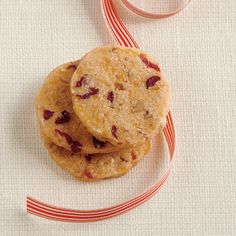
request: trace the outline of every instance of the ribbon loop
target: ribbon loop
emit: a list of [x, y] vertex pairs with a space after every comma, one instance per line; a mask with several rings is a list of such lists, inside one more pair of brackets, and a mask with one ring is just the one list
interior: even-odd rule
[[128, 9], [135, 14], [145, 18], [153, 19], [157, 19], [166, 18], [177, 14], [186, 8], [188, 4], [189, 4], [191, 0], [180, 1], [182, 2], [180, 3], [178, 3], [179, 1], [168, 0], [170, 1], [176, 5], [175, 9], [173, 10], [168, 11], [168, 10], [162, 12], [156, 13], [152, 13], [137, 7], [128, 0], [121, 0], [121, 1], [125, 6]]

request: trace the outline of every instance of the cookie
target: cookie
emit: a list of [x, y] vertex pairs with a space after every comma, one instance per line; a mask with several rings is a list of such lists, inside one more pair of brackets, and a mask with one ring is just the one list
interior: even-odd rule
[[36, 98], [36, 110], [39, 122], [43, 129], [45, 134], [57, 145], [74, 152], [95, 153], [106, 153], [115, 151], [124, 147], [120, 145], [115, 146], [107, 142], [102, 141], [90, 134], [80, 121], [73, 111], [70, 89], [70, 81], [73, 73], [78, 65], [79, 61], [74, 61], [76, 62], [67, 63], [60, 66], [53, 70], [48, 76]]
[[73, 106], [75, 112], [89, 132], [101, 140], [110, 142], [115, 145], [124, 144], [134, 145], [138, 143], [142, 143], [153, 135], [155, 131], [159, 131], [165, 124], [166, 117], [169, 107], [171, 93], [170, 88], [167, 82], [163, 77], [158, 66], [155, 61], [144, 52], [138, 49], [115, 46], [106, 46], [108, 47], [97, 48], [85, 55], [81, 60], [71, 80], [71, 87]]
[[133, 167], [140, 162], [149, 151], [150, 149], [150, 143], [151, 142], [147, 141], [143, 144], [139, 146], [121, 150], [116, 152], [103, 154], [90, 154], [88, 155], [80, 153], [75, 153], [58, 146], [51, 141], [45, 134], [43, 129], [41, 127], [41, 136], [49, 154], [52, 158], [57, 164], [59, 166], [70, 173], [70, 174], [83, 181], [97, 181], [103, 179], [117, 177], [123, 175], [129, 171]]

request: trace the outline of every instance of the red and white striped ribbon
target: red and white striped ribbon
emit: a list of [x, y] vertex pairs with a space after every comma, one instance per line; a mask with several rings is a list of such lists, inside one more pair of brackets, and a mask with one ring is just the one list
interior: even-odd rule
[[[27, 196], [26, 204], [27, 208], [27, 212], [48, 219], [67, 222], [92, 222], [102, 220], [116, 216], [128, 211], [142, 204], [156, 194], [164, 185], [170, 173], [173, 161], [173, 157], [175, 146], [175, 133], [171, 113], [169, 112], [167, 116], [167, 124], [163, 130], [164, 136], [168, 146], [170, 159], [169, 165], [159, 180], [145, 191], [139, 195], [126, 202], [110, 207], [101, 209], [91, 210], [75, 210], [58, 207], [44, 203], [29, 196]], [[123, 23], [116, 10], [114, 5], [113, 0], [100, 0], [104, 19], [111, 34], [116, 43], [122, 46], [140, 48]], [[187, 0], [185, 4], [182, 8], [175, 11], [163, 14], [155, 14], [146, 12], [134, 6], [127, 0], [121, 0], [126, 7], [134, 13], [143, 17], [156, 19], [171, 16], [178, 13], [191, 1]]]

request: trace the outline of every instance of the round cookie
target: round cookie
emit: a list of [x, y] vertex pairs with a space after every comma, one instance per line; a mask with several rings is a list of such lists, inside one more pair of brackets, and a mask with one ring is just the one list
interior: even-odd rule
[[115, 151], [124, 147], [121, 145], [114, 146], [108, 142], [104, 142], [96, 138], [87, 131], [73, 111], [70, 88], [70, 81], [73, 73], [78, 65], [79, 61], [72, 62], [64, 64], [54, 69], [48, 76], [38, 94], [36, 98], [36, 110], [39, 121], [45, 133], [55, 144], [64, 148], [70, 151], [77, 152], [81, 151], [85, 153], [106, 153]]
[[56, 163], [62, 168], [69, 172], [70, 174], [83, 181], [97, 181], [103, 179], [117, 177], [123, 175], [129, 171], [133, 167], [140, 162], [143, 158], [150, 150], [150, 141], [147, 141], [143, 144], [136, 147], [121, 150], [116, 152], [103, 154], [90, 154], [88, 155], [80, 153], [74, 153], [56, 145], [45, 135], [43, 130], [41, 127], [41, 136], [44, 143], [47, 149], [49, 154]]
[[134, 145], [138, 143], [143, 143], [146, 139], [151, 137], [155, 131], [159, 131], [165, 124], [166, 118], [169, 108], [171, 93], [170, 88], [166, 80], [162, 76], [159, 68], [155, 61], [144, 52], [138, 49], [115, 46], [106, 46], [108, 47], [97, 48], [85, 55], [81, 60], [71, 80], [71, 87], [73, 106], [75, 112], [89, 132], [101, 140], [110, 142], [114, 144]]

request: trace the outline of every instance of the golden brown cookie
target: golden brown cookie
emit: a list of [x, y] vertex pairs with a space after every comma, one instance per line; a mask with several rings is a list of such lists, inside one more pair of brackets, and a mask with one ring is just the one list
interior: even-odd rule
[[73, 106], [75, 112], [89, 132], [101, 140], [110, 142], [116, 145], [134, 145], [138, 143], [143, 143], [154, 134], [155, 131], [159, 131], [164, 125], [169, 107], [171, 93], [169, 85], [163, 77], [158, 66], [155, 61], [144, 52], [138, 49], [115, 46], [106, 46], [108, 47], [97, 48], [85, 55], [81, 60], [71, 80], [71, 87]]
[[115, 146], [107, 142], [102, 141], [96, 138], [87, 131], [73, 111], [70, 88], [70, 83], [71, 77], [78, 65], [79, 61], [64, 64], [54, 69], [48, 76], [38, 94], [36, 98], [36, 110], [39, 122], [42, 127], [44, 132], [55, 144], [73, 152], [96, 153], [106, 153], [115, 151], [124, 147], [120, 144]]
[[140, 145], [136, 147], [121, 150], [116, 152], [103, 154], [90, 154], [88, 155], [80, 153], [74, 153], [56, 145], [44, 134], [44, 131], [41, 127], [41, 136], [44, 143], [47, 149], [49, 154], [56, 163], [62, 168], [69, 172], [70, 174], [83, 181], [95, 181], [107, 178], [111, 178], [120, 176], [126, 173], [143, 159], [145, 155], [147, 155], [150, 149], [150, 142], [146, 140], [145, 144]]

